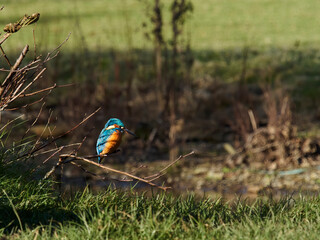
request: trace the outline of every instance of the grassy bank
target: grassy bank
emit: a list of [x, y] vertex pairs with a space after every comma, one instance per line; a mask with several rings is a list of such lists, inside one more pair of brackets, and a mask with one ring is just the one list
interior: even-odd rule
[[62, 199], [45, 184], [41, 185], [31, 182], [25, 184], [22, 178], [18, 179], [7, 177], [1, 177], [0, 207], [1, 211], [0, 220], [0, 234], [4, 239], [12, 237], [16, 239], [133, 239], [267, 239], [317, 239], [320, 232], [318, 223], [320, 219], [318, 210], [320, 206], [320, 197], [309, 199], [301, 198], [297, 200], [284, 199], [280, 201], [262, 201], [258, 200], [252, 204], [240, 201], [234, 204], [224, 203], [220, 199], [213, 200], [204, 198], [196, 199], [192, 196], [182, 199], [163, 194], [150, 197], [132, 192], [123, 193], [109, 190], [98, 195], [93, 195], [88, 191], [79, 193], [71, 199]]

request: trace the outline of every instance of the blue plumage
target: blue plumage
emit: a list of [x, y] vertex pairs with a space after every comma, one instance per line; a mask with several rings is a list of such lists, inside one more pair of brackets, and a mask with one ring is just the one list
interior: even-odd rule
[[[120, 141], [118, 143], [114, 143], [115, 147], [119, 145], [121, 140], [121, 136], [125, 129], [123, 124], [122, 121], [116, 118], [111, 118], [105, 125], [105, 126], [102, 130], [98, 138], [96, 146], [97, 154], [100, 155], [105, 149], [107, 145], [108, 141], [115, 141], [114, 138], [114, 134], [120, 134], [120, 137], [116, 138], [116, 141]], [[102, 158], [98, 157], [98, 161], [100, 164], [101, 159]]]

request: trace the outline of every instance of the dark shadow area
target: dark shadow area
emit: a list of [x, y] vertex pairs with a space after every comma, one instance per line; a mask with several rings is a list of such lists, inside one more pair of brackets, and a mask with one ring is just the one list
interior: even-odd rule
[[[0, 167], [1, 172], [8, 172], [5, 175], [1, 174], [0, 212], [1, 210], [0, 219], [0, 228], [4, 228], [5, 232], [9, 234], [13, 230], [20, 229], [20, 222], [23, 228], [27, 227], [32, 228], [42, 225], [50, 225], [57, 226], [66, 221], [77, 221], [78, 219], [74, 212], [64, 207], [62, 201], [54, 191], [50, 189], [50, 183], [40, 183], [31, 179], [25, 171], [18, 173], [17, 171], [8, 175], [11, 170], [11, 166], [3, 166], [2, 163]], [[20, 165], [15, 163], [15, 166]]]
[[[63, 223], [69, 221], [75, 222], [79, 220], [72, 210], [57, 209], [56, 207], [52, 206], [52, 207], [21, 209], [17, 211], [22, 224], [24, 228], [27, 227], [32, 229], [38, 226], [50, 225], [54, 226], [58, 226]], [[14, 229], [19, 229], [20, 227], [17, 217], [13, 211], [10, 205], [1, 204], [0, 207], [1, 214], [0, 217], [0, 227], [5, 229], [5, 231], [8, 235]]]
[[[266, 125], [266, 115], [263, 111], [264, 105], [263, 95], [265, 89], [281, 89], [290, 96], [295, 123], [303, 129], [307, 128], [305, 119], [307, 116], [309, 125], [317, 122], [319, 113], [318, 107], [320, 99], [320, 60], [320, 51], [313, 49], [302, 49], [297, 47], [290, 49], [280, 49], [276, 48], [260, 51], [248, 48], [218, 51], [192, 51], [179, 54], [179, 66], [180, 76], [176, 90], [179, 95], [179, 120], [179, 132], [180, 142], [209, 143], [215, 145], [222, 142], [233, 142], [235, 133], [232, 124], [235, 117], [236, 102], [255, 112], [259, 126]], [[46, 98], [45, 112], [53, 111], [52, 124], [57, 126], [57, 132], [62, 132], [79, 122], [85, 114], [89, 114], [101, 106], [101, 111], [90, 121], [78, 136], [73, 136], [71, 141], [80, 140], [87, 136], [86, 144], [82, 147], [85, 154], [90, 154], [94, 153], [96, 137], [108, 118], [115, 116], [125, 121], [126, 125], [136, 133], [141, 141], [128, 138], [129, 142], [138, 147], [123, 149], [125, 155], [138, 154], [140, 159], [153, 159], [153, 157], [144, 155], [146, 150], [159, 156], [168, 152], [167, 133], [168, 126], [159, 112], [159, 104], [157, 98], [156, 77], [153, 51], [145, 50], [118, 51], [114, 50], [96, 52], [83, 48], [75, 53], [64, 51], [48, 64], [45, 78], [38, 83], [40, 87], [51, 86], [55, 83], [62, 84], [72, 83], [74, 86], [56, 89]], [[171, 66], [171, 52], [163, 52], [163, 81], [169, 81]], [[35, 105], [22, 112], [32, 118], [38, 113], [39, 105]], [[148, 146], [147, 141], [151, 133], [156, 128], [157, 130], [156, 139]], [[39, 118], [38, 124], [46, 125], [48, 115], [44, 115]], [[1, 57], [0, 66], [7, 65]], [[6, 75], [2, 71], [1, 78]], [[15, 57], [19, 54], [9, 54]], [[36, 100], [30, 97], [30, 102]], [[61, 139], [63, 143], [69, 141]], [[17, 101], [17, 105], [22, 103]]]
[[[186, 66], [186, 61], [190, 65], [190, 69], [183, 69], [180, 71], [189, 71], [192, 77], [191, 82], [197, 81], [201, 78], [209, 77], [222, 83], [235, 83], [241, 80], [248, 84], [253, 83], [258, 85], [266, 83], [275, 84], [286, 84], [282, 86], [298, 91], [302, 91], [306, 86], [306, 92], [310, 94], [310, 89], [315, 87], [320, 75], [320, 51], [316, 49], [311, 49], [295, 47], [289, 49], [274, 48], [263, 50], [257, 50], [248, 48], [228, 49], [220, 51], [206, 50], [197, 51], [197, 50], [182, 53], [178, 60], [181, 62], [179, 67], [182, 68]], [[80, 84], [85, 82], [89, 82], [93, 84], [93, 88], [101, 84], [107, 85], [112, 83], [125, 84], [130, 78], [134, 78], [135, 85], [152, 84], [155, 80], [156, 76], [154, 66], [154, 52], [150, 50], [136, 49], [132, 49], [128, 51], [119, 51], [114, 49], [98, 51], [94, 51], [88, 50], [84, 44], [77, 52], [62, 51], [55, 60], [50, 62], [48, 66], [46, 81], [56, 80], [60, 83], [73, 83]], [[164, 63], [163, 70], [165, 72], [170, 70], [170, 60], [172, 53], [169, 51], [163, 53], [163, 59]], [[8, 69], [5, 59], [1, 58], [0, 63], [1, 67]], [[13, 58], [17, 57], [20, 53], [6, 53]], [[48, 50], [44, 50], [42, 55], [45, 56]], [[180, 79], [181, 86], [186, 80]], [[5, 75], [2, 71], [1, 78]], [[33, 55], [30, 51], [29, 57]], [[210, 79], [205, 79], [205, 81], [210, 81]], [[315, 97], [315, 93], [311, 96]]]

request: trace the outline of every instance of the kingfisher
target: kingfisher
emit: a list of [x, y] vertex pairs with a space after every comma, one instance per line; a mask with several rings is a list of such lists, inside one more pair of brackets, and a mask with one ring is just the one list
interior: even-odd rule
[[[116, 151], [119, 146], [121, 142], [122, 136], [123, 133], [126, 132], [134, 136], [136, 136], [134, 133], [125, 128], [125, 127], [122, 121], [116, 118], [112, 118], [108, 120], [108, 121], [105, 125], [100, 134], [97, 141], [96, 147], [97, 153], [98, 155], [102, 155], [110, 154]], [[98, 163], [102, 162], [101, 161], [101, 157], [99, 156], [98, 159]]]

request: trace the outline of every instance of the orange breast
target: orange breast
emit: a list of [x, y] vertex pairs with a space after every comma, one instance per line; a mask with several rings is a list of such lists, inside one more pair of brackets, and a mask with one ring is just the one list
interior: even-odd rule
[[113, 152], [116, 151], [119, 146], [121, 142], [122, 135], [120, 131], [117, 130], [117, 131], [112, 134], [108, 139], [102, 152], [101, 151], [102, 156], [104, 154], [108, 154]]

